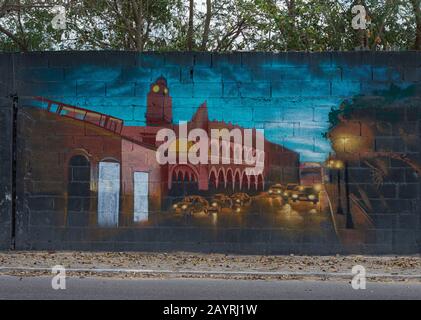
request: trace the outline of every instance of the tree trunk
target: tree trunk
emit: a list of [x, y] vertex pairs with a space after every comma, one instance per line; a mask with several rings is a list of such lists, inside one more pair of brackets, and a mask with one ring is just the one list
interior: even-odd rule
[[133, 14], [135, 21], [134, 40], [136, 48], [136, 51], [141, 52], [145, 51], [144, 50], [144, 19], [143, 4], [141, 0], [139, 5], [138, 6], [137, 0], [132, 0], [132, 4]]
[[201, 48], [202, 51], [206, 51], [208, 39], [209, 37], [210, 25], [212, 13], [212, 5], [211, 0], [206, 0], [206, 6], [207, 8], [203, 34]]
[[193, 22], [194, 16], [194, 0], [190, 0], [189, 7], [189, 19], [188, 24], [187, 43], [187, 49], [188, 51], [192, 51], [193, 47], [193, 30], [194, 20]]
[[293, 49], [298, 50], [296, 41], [294, 36], [296, 27], [296, 4], [295, 0], [285, 0], [285, 2], [287, 9], [288, 13], [289, 21], [292, 25], [289, 27], [289, 31], [287, 31], [287, 36], [286, 34], [287, 40], [287, 44], [286, 42], [287, 48], [285, 49], [289, 50]]
[[417, 50], [421, 50], [421, 0], [411, 0], [415, 16], [416, 24], [416, 37], [414, 45], [414, 49]]

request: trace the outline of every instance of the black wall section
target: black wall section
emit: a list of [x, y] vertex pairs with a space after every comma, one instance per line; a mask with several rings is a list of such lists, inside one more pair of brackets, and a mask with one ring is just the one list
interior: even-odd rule
[[12, 66], [12, 59], [10, 54], [0, 54], [0, 133], [1, 131], [0, 139], [1, 143], [0, 144], [0, 249], [8, 249], [12, 247], [12, 192], [13, 194], [12, 185], [12, 123], [13, 119], [12, 114], [12, 99], [10, 96], [13, 91]]

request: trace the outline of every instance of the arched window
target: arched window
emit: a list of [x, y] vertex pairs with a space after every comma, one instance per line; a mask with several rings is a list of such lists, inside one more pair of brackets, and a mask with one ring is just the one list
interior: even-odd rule
[[198, 178], [197, 173], [192, 170], [189, 166], [181, 165], [174, 168], [173, 170], [171, 182], [171, 188], [169, 191], [169, 196], [174, 197], [183, 197], [187, 195], [192, 195], [197, 194], [198, 190]]
[[67, 224], [70, 226], [86, 226], [89, 222], [89, 213], [91, 196], [90, 191], [91, 170], [89, 161], [84, 155], [76, 155], [71, 158], [68, 165], [68, 175], [67, 198]]

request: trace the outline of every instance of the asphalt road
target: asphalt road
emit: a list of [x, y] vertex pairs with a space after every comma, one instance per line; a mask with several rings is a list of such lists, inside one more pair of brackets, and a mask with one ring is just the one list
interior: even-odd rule
[[235, 300], [262, 299], [329, 299], [414, 299], [421, 300], [421, 283], [374, 283], [368, 282], [366, 290], [353, 290], [349, 282], [325, 281], [296, 281], [226, 280], [192, 279], [134, 279], [128, 280], [89, 278], [68, 278], [66, 282], [66, 290], [53, 290], [51, 284], [51, 278], [43, 277], [24, 278], [5, 276], [0, 276], [0, 299], [67, 299], [71, 300], [76, 299], [88, 300], [93, 299], [125, 299], [148, 300], [220, 300], [231, 299]]

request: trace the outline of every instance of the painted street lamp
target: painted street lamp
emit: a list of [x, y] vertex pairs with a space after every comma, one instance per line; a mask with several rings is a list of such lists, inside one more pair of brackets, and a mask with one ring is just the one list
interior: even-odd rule
[[344, 215], [344, 211], [342, 205], [342, 201], [341, 174], [341, 170], [343, 167], [343, 162], [339, 160], [329, 160], [328, 165], [328, 167], [332, 170], [336, 170], [337, 174], [337, 186], [338, 194], [337, 201], [338, 203], [336, 213], [340, 215]]
[[348, 163], [349, 162], [345, 161], [345, 187], [346, 207], [346, 228], [348, 229], [352, 229], [355, 227], [354, 226], [351, 214], [350, 203], [349, 181], [349, 176]]
[[344, 214], [344, 211], [342, 205], [342, 195], [341, 176], [341, 171], [343, 167], [343, 162], [338, 160], [336, 161], [335, 162], [335, 168], [337, 171], [337, 183], [338, 195], [338, 199], [337, 214], [342, 215]]
[[[349, 176], [348, 161], [345, 160], [344, 165], [345, 194], [346, 208], [346, 228], [351, 230], [354, 226], [352, 219], [350, 205], [350, 201], [349, 180]], [[340, 138], [343, 148], [343, 152], [347, 154], [347, 145], [351, 144], [353, 142], [350, 137], [344, 136]]]

